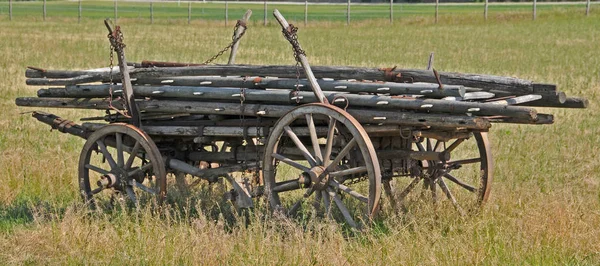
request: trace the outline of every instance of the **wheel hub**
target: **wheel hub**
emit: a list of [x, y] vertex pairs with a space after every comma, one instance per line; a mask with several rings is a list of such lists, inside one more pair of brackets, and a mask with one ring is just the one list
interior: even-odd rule
[[327, 188], [329, 181], [329, 176], [326, 172], [323, 176], [323, 173], [325, 173], [325, 167], [321, 166], [316, 166], [311, 169], [309, 173], [308, 173], [311, 179], [311, 184], [314, 189], [320, 191], [324, 190]]

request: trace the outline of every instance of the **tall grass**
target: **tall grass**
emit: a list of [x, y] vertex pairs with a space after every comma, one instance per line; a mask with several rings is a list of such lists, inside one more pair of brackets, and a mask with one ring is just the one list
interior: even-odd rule
[[[440, 210], [436, 216], [426, 204], [409, 216], [387, 215], [380, 224], [360, 233], [346, 231], [334, 223], [323, 221], [302, 225], [258, 211], [241, 217], [207, 185], [186, 201], [180, 200], [177, 206], [161, 210], [150, 205], [137, 210], [121, 209], [92, 213], [79, 203], [76, 164], [83, 141], [57, 132], [50, 132], [48, 127], [21, 113], [31, 109], [15, 107], [13, 99], [18, 96], [34, 96], [37, 88], [25, 86], [24, 69], [28, 65], [58, 69], [81, 69], [108, 65], [108, 44], [102, 21], [51, 20], [46, 23], [0, 20], [0, 114], [0, 251], [0, 261], [11, 264], [313, 264], [460, 264], [581, 264], [596, 265], [600, 262], [600, 121], [597, 117], [600, 86], [600, 15], [586, 17], [557, 10], [532, 22], [526, 13], [513, 13], [485, 22], [473, 15], [447, 17], [445, 23], [434, 25], [431, 18], [415, 17], [390, 26], [378, 21], [364, 21], [348, 27], [336, 22], [315, 23], [300, 29], [299, 38], [313, 65], [391, 66], [425, 68], [429, 52], [435, 52], [435, 67], [439, 70], [507, 75], [556, 84], [570, 95], [590, 98], [590, 108], [583, 110], [540, 109], [556, 115], [556, 124], [547, 126], [513, 125], [494, 125], [490, 132], [495, 160], [495, 177], [490, 200], [481, 213], [472, 217], [462, 218], [449, 210]], [[215, 22], [195, 21], [190, 25], [179, 23], [150, 25], [135, 19], [122, 19], [128, 60], [135, 61], [147, 59], [167, 61], [202, 62], [230, 41], [232, 29]], [[252, 23], [241, 44], [237, 62], [257, 64], [294, 64], [292, 52], [276, 26], [263, 27]], [[46, 110], [70, 119], [101, 114], [93, 111]]]

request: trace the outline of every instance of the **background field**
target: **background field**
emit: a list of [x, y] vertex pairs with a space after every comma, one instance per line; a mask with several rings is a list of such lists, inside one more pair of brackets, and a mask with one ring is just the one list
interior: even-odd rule
[[[343, 4], [314, 4], [310, 3], [308, 9], [308, 21], [346, 21], [347, 6]], [[188, 2], [153, 2], [154, 18], [160, 18], [170, 22], [179, 21], [188, 21]], [[191, 5], [190, 20], [225, 20], [225, 2], [211, 2], [193, 1]], [[376, 19], [389, 20], [389, 4], [361, 4], [354, 0], [351, 9], [351, 22], [356, 21]], [[435, 9], [434, 4], [395, 3], [393, 6], [394, 20], [399, 20], [421, 16], [434, 17]], [[107, 17], [114, 17], [114, 1], [82, 1], [82, 20], [89, 20], [103, 19]], [[43, 1], [37, 1], [13, 2], [13, 20], [39, 20], [43, 18]], [[150, 2], [125, 2], [119, 1], [117, 5], [118, 17], [150, 21]], [[442, 3], [439, 8], [439, 15], [471, 15], [483, 18], [484, 3]], [[79, 10], [77, 1], [48, 1], [46, 7], [48, 19], [54, 19], [77, 18]], [[537, 7], [538, 17], [558, 11], [585, 15], [585, 2], [558, 3], [538, 2]], [[253, 21], [264, 21], [264, 11], [263, 2], [247, 3], [237, 3], [230, 1], [228, 5], [229, 20], [238, 20], [249, 7], [254, 11]], [[267, 12], [268, 21], [275, 22], [270, 14], [275, 7], [287, 16], [287, 20], [298, 21], [304, 21], [304, 3], [286, 4], [276, 3], [268, 3]], [[532, 14], [532, 3], [490, 3], [488, 10], [490, 18], [504, 13], [519, 12]], [[7, 1], [0, 1], [0, 16], [8, 16], [9, 5]], [[597, 9], [598, 1], [592, 1], [591, 12]]]
[[[533, 23], [528, 12], [501, 13], [485, 23], [479, 13], [443, 17], [445, 23], [433, 24], [433, 17], [413, 16], [390, 26], [382, 21], [361, 21], [348, 28], [341, 22], [318, 22], [300, 28], [299, 37], [312, 64], [387, 67], [426, 68], [428, 53], [436, 52], [436, 68], [443, 71], [471, 72], [513, 76], [556, 84], [569, 95], [589, 97], [591, 108], [584, 110], [542, 110], [556, 114], [556, 124], [546, 126], [494, 125], [490, 132], [495, 158], [495, 177], [490, 200], [480, 215], [463, 219], [452, 212], [441, 212], [437, 217], [427, 207], [410, 217], [387, 216], [380, 226], [363, 233], [348, 234], [334, 224], [319, 222], [304, 228], [291, 222], [257, 213], [249, 216], [251, 222], [248, 226], [208, 189], [203, 190], [209, 201], [201, 195], [192, 197], [187, 206], [172, 207], [169, 213], [158, 214], [150, 207], [135, 211], [117, 211], [109, 213], [89, 213], [80, 203], [77, 186], [76, 165], [83, 140], [56, 132], [49, 132], [49, 128], [22, 112], [31, 110], [14, 106], [14, 97], [35, 95], [36, 88], [25, 86], [24, 69], [29, 65], [63, 70], [107, 66], [109, 49], [105, 29], [100, 19], [86, 19], [79, 25], [76, 18], [52, 18], [45, 22], [19, 18], [9, 22], [7, 16], [0, 16], [0, 206], [0, 262], [12, 264], [168, 264], [349, 264], [353, 265], [438, 264], [572, 264], [595, 265], [600, 263], [600, 122], [598, 118], [600, 94], [600, 15], [583, 16], [568, 9], [551, 10]], [[119, 20], [124, 30], [128, 59], [132, 61], [151, 60], [202, 62], [230, 40], [232, 29], [219, 21], [175, 21], [164, 18], [153, 25], [135, 18]], [[237, 62], [257, 64], [294, 64], [291, 50], [274, 25], [264, 27], [253, 22], [242, 42]], [[48, 110], [72, 120], [87, 114], [81, 111]]]

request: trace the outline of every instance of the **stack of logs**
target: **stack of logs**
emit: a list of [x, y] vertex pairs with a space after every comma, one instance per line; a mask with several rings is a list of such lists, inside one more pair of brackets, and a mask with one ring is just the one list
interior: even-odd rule
[[[440, 84], [432, 71], [427, 70], [313, 66], [312, 70], [320, 86], [329, 102], [344, 108], [364, 125], [381, 125], [390, 124], [408, 127], [454, 130], [463, 128], [473, 130], [485, 130], [490, 127], [490, 122], [500, 122], [530, 124], [553, 124], [553, 115], [540, 113], [528, 106], [549, 107], [584, 108], [588, 105], [585, 99], [566, 97], [564, 93], [557, 90], [555, 85], [541, 84], [526, 80], [497, 76], [443, 72], [438, 73]], [[185, 132], [185, 127], [195, 127], [205, 124], [193, 122], [211, 120], [217, 126], [220, 121], [239, 120], [239, 116], [249, 117], [278, 118], [296, 106], [318, 101], [303, 73], [297, 78], [296, 66], [220, 65], [196, 65], [146, 61], [128, 65], [132, 86], [143, 124], [147, 125], [182, 126], [171, 130]], [[52, 87], [38, 90], [38, 97], [17, 98], [16, 105], [23, 106], [93, 109], [104, 110], [116, 109], [125, 110], [121, 97], [122, 89], [119, 70], [116, 66], [112, 71], [108, 68], [79, 71], [45, 70], [31, 67], [26, 71], [27, 85]], [[91, 119], [101, 119], [111, 122], [127, 119], [117, 113]]]

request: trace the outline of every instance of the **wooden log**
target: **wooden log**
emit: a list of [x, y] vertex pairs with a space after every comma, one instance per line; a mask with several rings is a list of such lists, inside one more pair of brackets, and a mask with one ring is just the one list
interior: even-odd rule
[[[355, 109], [346, 110], [360, 122], [366, 124], [388, 124], [418, 127], [451, 128], [460, 128], [480, 130], [487, 130], [491, 125], [487, 119], [475, 117], [457, 115], [429, 114], [410, 112]], [[294, 108], [288, 105], [245, 104], [233, 103], [207, 102], [154, 100], [142, 100], [136, 102], [141, 111], [150, 112], [174, 113], [212, 114], [229, 115], [259, 116], [264, 117], [281, 117]], [[103, 110], [108, 109], [108, 101], [95, 99], [73, 99], [33, 98], [17, 98], [15, 103], [19, 106], [92, 109]], [[111, 103], [118, 108], [123, 106], [122, 101], [116, 100]]]
[[561, 103], [558, 101], [550, 101], [543, 99], [536, 101], [529, 102], [521, 104], [519, 105], [526, 106], [545, 107], [568, 108], [587, 108], [589, 104], [589, 103], [588, 99], [583, 98], [571, 97], [567, 97], [563, 103]]
[[503, 123], [524, 124], [529, 124], [538, 125], [553, 124], [554, 122], [554, 116], [550, 114], [538, 114], [537, 119], [533, 122], [521, 119], [516, 118], [500, 117], [492, 118], [488, 118], [491, 122], [498, 123]]
[[[410, 110], [415, 110], [423, 112], [465, 114], [469, 113], [481, 116], [504, 116], [535, 120], [537, 112], [531, 108], [497, 105], [499, 104], [440, 100], [430, 99], [420, 99], [398, 98], [391, 96], [363, 95], [327, 92], [323, 96], [332, 103], [340, 102], [341, 105], [347, 105], [352, 108], [357, 107], [372, 107], [377, 109]], [[278, 90], [264, 90], [246, 89], [242, 90], [235, 88], [192, 87], [184, 86], [135, 86], [134, 93], [139, 97], [164, 98], [173, 98], [230, 101], [241, 101], [258, 102], [272, 104], [281, 104], [290, 105], [317, 102], [316, 96], [309, 92], [298, 92]], [[79, 98], [88, 97], [108, 97], [108, 88], [104, 88], [103, 94], [98, 95], [93, 91], [72, 95]]]
[[[429, 98], [441, 98], [449, 96], [463, 97], [466, 91], [463, 86], [451, 85], [444, 85], [444, 89], [440, 90], [438, 84], [422, 83], [369, 82], [364, 82], [353, 80], [348, 81], [344, 80], [339, 80], [319, 79], [317, 82], [323, 91], [340, 91], [354, 93], [359, 93], [363, 92], [372, 93], [383, 93], [393, 95], [424, 95]], [[203, 86], [216, 87], [260, 88], [289, 89], [295, 89], [297, 85], [299, 90], [310, 91], [310, 83], [305, 79], [266, 78], [258, 77], [249, 77], [245, 78], [239, 77], [173, 77], [171, 78], [139, 78], [133, 83], [143, 85]]]
[[[135, 78], [190, 76], [268, 76], [284, 78], [296, 78], [295, 66], [277, 65], [267, 65], [263, 66], [251, 65], [205, 65], [204, 66], [170, 67], [137, 68], [131, 71], [131, 76]], [[322, 78], [389, 81], [394, 82], [417, 82], [438, 83], [436, 78], [430, 70], [369, 68], [337, 66], [312, 66], [311, 68], [316, 78]], [[536, 83], [532, 81], [514, 78], [480, 74], [470, 74], [450, 72], [439, 72], [442, 84], [459, 85], [487, 90], [495, 90], [508, 92], [516, 95], [539, 94], [544, 94], [533, 89]], [[27, 77], [65, 78], [89, 74], [84, 71], [48, 71], [43, 72], [33, 69], [29, 69], [25, 72]], [[305, 74], [301, 73], [301, 78], [305, 78]], [[108, 77], [107, 71], [104, 77]], [[102, 81], [99, 77], [96, 81]]]

